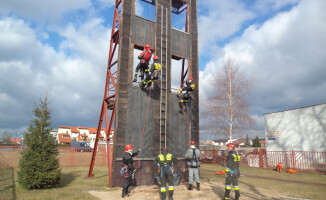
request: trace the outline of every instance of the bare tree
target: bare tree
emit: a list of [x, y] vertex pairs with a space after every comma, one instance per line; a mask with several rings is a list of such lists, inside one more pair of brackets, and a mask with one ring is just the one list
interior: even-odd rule
[[10, 133], [6, 131], [3, 133], [3, 134], [2, 138], [3, 144], [10, 144], [11, 143], [12, 133]]
[[230, 58], [224, 62], [223, 66], [214, 76], [212, 83], [215, 89], [214, 94], [208, 98], [204, 105], [204, 109], [203, 114], [209, 119], [208, 122], [215, 131], [220, 134], [224, 134], [228, 135], [231, 141], [233, 133], [250, 128], [254, 128], [255, 124], [254, 120], [250, 117], [249, 112], [249, 105], [246, 100], [250, 90], [251, 82], [244, 75], [240, 70], [239, 64], [233, 59]]

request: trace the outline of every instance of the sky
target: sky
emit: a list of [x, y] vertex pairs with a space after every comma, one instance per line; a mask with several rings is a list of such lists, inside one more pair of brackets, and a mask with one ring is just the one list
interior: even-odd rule
[[[5, 131], [12, 133], [14, 137], [19, 137], [26, 129], [30, 122], [35, 105], [39, 103], [39, 99], [48, 96], [52, 113], [52, 128], [60, 126], [74, 126], [97, 127], [103, 96], [113, 14], [114, 0], [55, 0], [50, 1], [32, 0], [21, 1], [17, 0], [0, 1], [0, 135]], [[263, 137], [264, 123], [263, 114], [312, 105], [326, 103], [326, 11], [326, 1], [322, 0], [207, 0], [198, 2], [199, 64], [200, 74], [199, 78], [200, 102], [211, 95], [214, 88], [211, 84], [213, 73], [219, 70], [226, 59], [231, 57], [236, 59], [247, 78], [253, 80], [252, 90], [246, 99], [250, 105], [250, 115], [256, 120], [257, 130], [252, 133]], [[137, 0], [136, 14], [154, 19], [155, 13], [153, 9]], [[184, 18], [180, 16], [172, 19], [173, 27], [181, 29]], [[172, 74], [173, 80], [180, 75], [176, 72]], [[205, 139], [205, 133], [200, 138]]]

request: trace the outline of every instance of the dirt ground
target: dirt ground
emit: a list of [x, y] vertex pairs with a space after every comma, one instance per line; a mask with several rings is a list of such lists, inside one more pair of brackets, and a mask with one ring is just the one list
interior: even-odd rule
[[[223, 199], [224, 191], [224, 183], [208, 182], [201, 182], [201, 191], [194, 190], [188, 191], [185, 185], [181, 184], [175, 188], [173, 199], [176, 200], [210, 200]], [[287, 197], [279, 193], [268, 190], [263, 190], [254, 188], [244, 187], [240, 186], [240, 190], [241, 194], [240, 199], [243, 200], [272, 200], [299, 199], [295, 198]], [[125, 199], [135, 200], [158, 200], [160, 199], [158, 186], [143, 186], [139, 188], [132, 188], [130, 196]], [[106, 200], [121, 199], [121, 189], [111, 191], [90, 191], [89, 193], [96, 197], [102, 200]], [[234, 199], [234, 190], [231, 191], [230, 200]]]

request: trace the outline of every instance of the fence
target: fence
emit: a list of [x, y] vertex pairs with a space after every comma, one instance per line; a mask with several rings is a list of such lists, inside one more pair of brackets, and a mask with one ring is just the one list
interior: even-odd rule
[[[264, 151], [262, 150], [258, 152], [247, 151], [239, 150], [238, 152], [241, 157], [240, 162], [240, 166], [247, 166], [252, 167], [267, 168], [271, 169], [276, 168], [278, 163], [282, 163], [283, 169], [296, 169], [297, 171], [310, 172], [326, 173], [326, 152], [320, 152], [298, 151]], [[201, 162], [206, 163], [219, 164], [225, 167], [226, 161], [227, 150], [201, 150]]]
[[[297, 171], [326, 173], [326, 152], [289, 151], [263, 151], [263, 150], [255, 152], [242, 150], [238, 150], [238, 152], [241, 157], [240, 162], [240, 166], [244, 166], [274, 169], [278, 163], [282, 163], [283, 168], [288, 169], [296, 169]], [[89, 166], [91, 159], [93, 149], [88, 148], [58, 147], [59, 154], [58, 158], [61, 166]], [[17, 167], [21, 156], [21, 153], [24, 148], [20, 146], [0, 146], [0, 167]], [[227, 151], [225, 150], [201, 150], [201, 163], [210, 163], [225, 166]], [[107, 166], [107, 150], [104, 146], [98, 148], [95, 163], [96, 166]]]
[[[89, 166], [90, 164], [93, 149], [89, 148], [84, 148], [64, 147], [58, 147], [58, 151], [59, 153], [58, 157], [60, 166]], [[24, 147], [18, 146], [0, 146], [0, 167], [5, 167], [9, 166], [13, 167], [17, 167], [21, 156], [21, 153]], [[97, 151], [95, 163], [96, 166], [103, 166], [107, 165], [107, 149], [104, 147], [98, 147]]]

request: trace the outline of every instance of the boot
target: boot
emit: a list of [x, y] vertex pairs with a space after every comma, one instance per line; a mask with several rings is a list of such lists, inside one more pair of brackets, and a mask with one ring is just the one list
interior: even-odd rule
[[196, 189], [199, 191], [200, 191], [200, 183], [198, 182], [196, 183], [197, 187]]
[[192, 190], [193, 189], [193, 185], [191, 184], [189, 184], [188, 190]]
[[166, 192], [161, 192], [161, 200], [166, 200]]
[[240, 194], [239, 190], [235, 190], [235, 200], [239, 200]]
[[127, 194], [125, 190], [122, 190], [122, 196], [121, 197], [123, 198], [127, 196]]
[[222, 199], [229, 199], [230, 190], [229, 189], [225, 189], [225, 190], [224, 198]]
[[182, 102], [179, 102], [180, 113], [181, 112], [183, 112], [183, 106]]
[[173, 200], [173, 191], [169, 191], [169, 200]]

